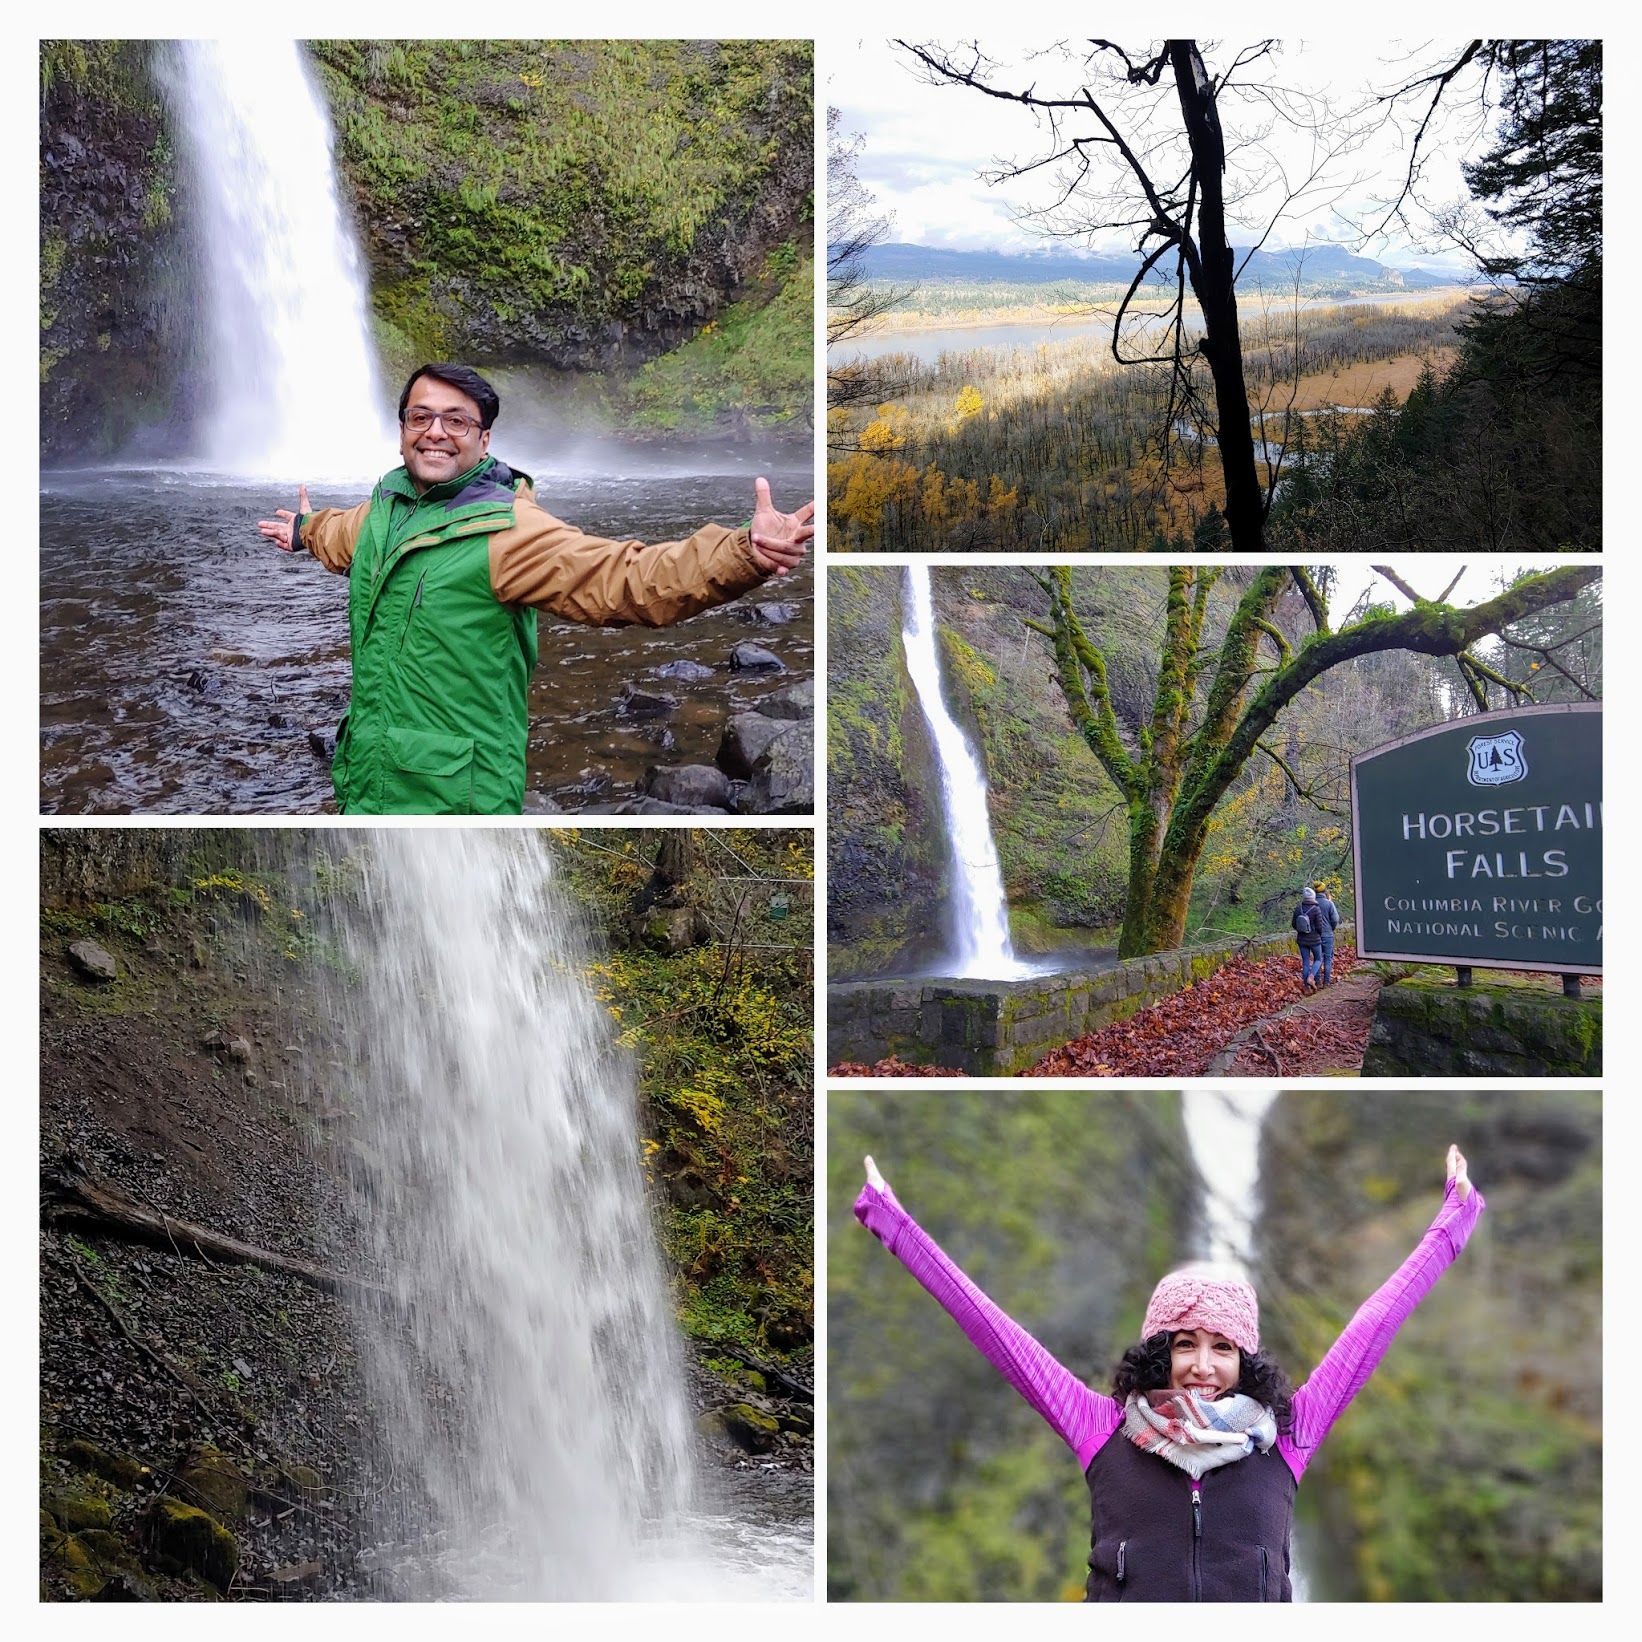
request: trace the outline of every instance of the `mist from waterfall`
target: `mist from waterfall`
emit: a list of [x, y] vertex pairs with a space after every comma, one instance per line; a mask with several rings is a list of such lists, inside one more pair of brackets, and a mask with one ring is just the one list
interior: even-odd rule
[[953, 957], [945, 972], [959, 978], [1014, 979], [1038, 973], [1035, 967], [1015, 957], [1000, 865], [990, 825], [986, 781], [980, 760], [946, 705], [942, 688], [929, 569], [923, 565], [907, 566], [903, 639], [907, 666], [936, 750], [950, 858]]
[[[357, 1313], [377, 1451], [368, 1470], [382, 1481], [367, 1536], [378, 1548], [371, 1567], [382, 1594], [405, 1599], [555, 1600], [783, 1596], [792, 1570], [769, 1567], [772, 1541], [735, 1545], [738, 1528], [701, 1517], [681, 1359], [641, 1169], [634, 1075], [583, 975], [588, 961], [548, 843], [526, 830], [457, 828], [352, 832], [333, 842], [327, 937], [357, 980], [326, 989], [334, 1040], [348, 1047], [334, 1074], [345, 1088], [364, 1252], [389, 1292]], [[808, 1583], [809, 1545], [780, 1549]]]
[[364, 266], [339, 194], [329, 113], [297, 41], [248, 36], [230, 41], [179, 41], [166, 57], [164, 73], [191, 186], [193, 233], [205, 282], [203, 365], [207, 388], [199, 422], [199, 460], [227, 472], [304, 479], [373, 476], [391, 464], [396, 443], [381, 393]]

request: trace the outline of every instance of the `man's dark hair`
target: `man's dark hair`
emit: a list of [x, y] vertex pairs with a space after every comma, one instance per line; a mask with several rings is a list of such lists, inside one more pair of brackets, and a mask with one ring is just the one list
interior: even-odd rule
[[[1173, 1332], [1165, 1330], [1126, 1350], [1113, 1372], [1113, 1398], [1124, 1404], [1131, 1393], [1168, 1389], [1171, 1380]], [[1293, 1389], [1283, 1370], [1261, 1352], [1241, 1352], [1238, 1392], [1266, 1406], [1274, 1415], [1278, 1431], [1283, 1434], [1291, 1428]]]
[[490, 383], [472, 368], [455, 363], [426, 363], [410, 373], [400, 397], [398, 407], [399, 419], [403, 420], [413, 385], [422, 377], [431, 377], [457, 389], [473, 400], [479, 408], [481, 427], [487, 429], [493, 425], [500, 410], [499, 396]]

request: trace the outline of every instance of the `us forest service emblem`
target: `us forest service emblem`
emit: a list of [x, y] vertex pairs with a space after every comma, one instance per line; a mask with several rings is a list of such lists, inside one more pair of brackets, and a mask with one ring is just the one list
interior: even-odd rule
[[1513, 730], [1500, 735], [1473, 737], [1468, 743], [1469, 766], [1468, 780], [1473, 786], [1486, 787], [1500, 786], [1524, 779], [1529, 774], [1521, 733]]

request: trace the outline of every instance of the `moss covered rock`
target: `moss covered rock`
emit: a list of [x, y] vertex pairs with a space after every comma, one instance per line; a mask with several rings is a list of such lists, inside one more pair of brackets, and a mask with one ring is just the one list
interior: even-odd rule
[[170, 1497], [157, 1500], [148, 1515], [146, 1525], [149, 1546], [156, 1564], [168, 1572], [197, 1574], [218, 1590], [225, 1593], [239, 1565], [239, 1548], [231, 1532], [207, 1512]]
[[111, 1512], [108, 1502], [95, 1494], [65, 1490], [48, 1495], [43, 1501], [43, 1507], [62, 1529], [73, 1532], [89, 1529], [107, 1529], [111, 1523]]
[[105, 1449], [83, 1439], [73, 1439], [61, 1449], [62, 1457], [78, 1468], [91, 1473], [124, 1489], [136, 1488], [152, 1475], [151, 1471], [137, 1459]]
[[1462, 989], [1440, 972], [1424, 972], [1381, 989], [1362, 1069], [1364, 1076], [1599, 1076], [1602, 1068], [1602, 1003], [1599, 996], [1570, 999], [1536, 985], [1515, 984], [1505, 979]]
[[249, 1481], [243, 1470], [229, 1456], [206, 1444], [192, 1451], [177, 1470], [171, 1492], [184, 1500], [202, 1507], [220, 1518], [235, 1520], [244, 1514], [249, 1490]]
[[708, 1411], [697, 1419], [697, 1430], [711, 1439], [728, 1443], [748, 1454], [766, 1454], [774, 1448], [782, 1428], [781, 1421], [775, 1416], [748, 1403], [740, 1403], [721, 1409]]

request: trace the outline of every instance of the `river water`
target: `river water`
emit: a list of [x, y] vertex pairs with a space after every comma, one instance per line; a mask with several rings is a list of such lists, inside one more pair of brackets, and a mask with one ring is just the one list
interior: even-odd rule
[[[347, 584], [307, 558], [283, 555], [258, 536], [254, 521], [295, 503], [295, 483], [171, 466], [48, 472], [41, 493], [41, 804], [45, 813], [313, 813], [332, 808], [328, 759], [310, 747], [309, 732], [334, 732], [348, 699]], [[573, 811], [628, 796], [648, 766], [712, 761], [726, 718], [813, 671], [814, 568], [799, 571], [734, 604], [667, 629], [592, 629], [542, 618], [540, 661], [531, 686], [527, 788]], [[536, 475], [538, 499], [548, 510], [597, 535], [671, 540], [710, 520], [739, 526], [751, 513], [754, 476], [768, 475], [777, 507], [790, 512], [813, 494], [809, 450], [754, 454], [730, 447], [580, 442], [572, 463], [527, 439], [522, 449], [499, 437], [497, 455]], [[624, 682], [673, 695], [680, 705], [665, 717], [634, 720], [622, 715], [619, 693]], [[729, 672], [729, 651], [748, 638], [772, 650], [790, 671], [758, 676]], [[313, 506], [349, 505], [368, 494], [371, 477], [310, 483]], [[767, 601], [795, 603], [796, 619], [779, 627], [749, 624], [751, 605]], [[658, 679], [656, 668], [682, 658], [713, 669], [698, 682]]]

